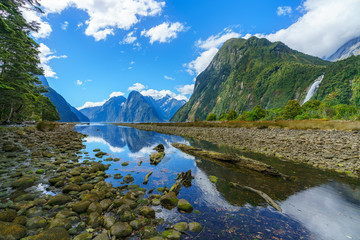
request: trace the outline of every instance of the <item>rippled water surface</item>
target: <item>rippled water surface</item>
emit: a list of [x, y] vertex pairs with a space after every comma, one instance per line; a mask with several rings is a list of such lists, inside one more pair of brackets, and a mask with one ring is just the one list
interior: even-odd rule
[[[289, 163], [255, 154], [243, 153], [245, 155], [271, 164], [283, 173], [294, 177], [295, 181], [286, 181], [241, 169], [234, 169], [229, 166], [221, 165], [202, 159], [190, 156], [172, 147], [170, 143], [179, 142], [184, 143], [197, 147], [223, 152], [234, 152], [241, 153], [229, 148], [191, 139], [187, 139], [177, 136], [167, 135], [107, 124], [92, 124], [90, 125], [76, 125], [75, 130], [88, 135], [85, 142], [86, 146], [82, 158], [89, 159], [104, 160], [109, 157], [121, 159], [117, 162], [104, 162], [112, 165], [106, 173], [112, 175], [119, 172], [123, 176], [130, 174], [135, 178], [134, 183], [149, 190], [155, 189], [153, 193], [157, 193], [156, 188], [167, 186], [169, 189], [175, 182], [177, 174], [191, 169], [193, 177], [192, 186], [188, 188], [182, 187], [178, 197], [188, 200], [194, 207], [195, 212], [188, 214], [179, 213], [177, 209], [167, 210], [160, 207], [154, 207], [157, 211], [157, 217], [165, 220], [164, 226], [159, 226], [159, 231], [172, 224], [182, 221], [198, 221], [205, 227], [200, 234], [182, 235], [186, 238], [196, 237], [198, 239], [326, 239], [360, 239], [360, 187], [357, 181], [344, 178], [301, 165]], [[231, 188], [229, 182], [233, 182], [260, 190], [266, 193], [279, 204], [283, 211], [279, 212], [274, 209], [255, 193]], [[149, 155], [154, 152], [153, 148], [161, 143], [165, 146], [165, 158], [156, 166], [150, 165]], [[96, 147], [109, 154], [101, 159], [94, 157]], [[106, 180], [116, 186], [122, 186], [122, 180], [111, 177]], [[147, 186], [142, 184], [145, 175], [150, 171], [154, 171]], [[215, 184], [209, 180], [209, 176], [216, 176], [218, 180]], [[129, 166], [121, 166], [125, 162], [129, 162]], [[137, 166], [139, 161], [143, 162], [141, 166]]]

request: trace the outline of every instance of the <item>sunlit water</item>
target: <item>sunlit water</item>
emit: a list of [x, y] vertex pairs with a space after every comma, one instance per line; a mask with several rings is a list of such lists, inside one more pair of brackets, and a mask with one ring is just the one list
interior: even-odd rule
[[[182, 187], [178, 197], [187, 199], [199, 212], [187, 214], [179, 213], [177, 209], [167, 210], [160, 207], [154, 207], [157, 211], [157, 217], [165, 219], [165, 224], [158, 229], [162, 230], [167, 226], [182, 221], [198, 221], [205, 227], [197, 237], [201, 239], [327, 239], [360, 239], [360, 188], [357, 182], [339, 178], [309, 167], [284, 162], [255, 154], [244, 154], [271, 164], [285, 174], [297, 177], [297, 181], [288, 182], [249, 171], [236, 169], [190, 156], [172, 147], [170, 143], [179, 142], [216, 151], [228, 152], [236, 150], [190, 139], [118, 126], [103, 124], [92, 124], [90, 125], [76, 125], [75, 130], [88, 135], [85, 142], [87, 154], [82, 155], [83, 159], [93, 158], [100, 162], [94, 155], [93, 149], [99, 148], [109, 154], [101, 159], [103, 160], [109, 157], [121, 159], [117, 162], [103, 162], [111, 165], [106, 173], [112, 176], [118, 172], [123, 176], [130, 174], [135, 178], [134, 183], [149, 190], [155, 189], [153, 193], [157, 193], [156, 188], [167, 186], [169, 189], [174, 183], [178, 173], [191, 169], [193, 177], [192, 186], [188, 188]], [[251, 192], [230, 188], [229, 182], [234, 182], [260, 190], [266, 193], [276, 201], [283, 210], [282, 214], [267, 205], [265, 201], [257, 195]], [[166, 156], [157, 166], [150, 165], [149, 155], [154, 152], [153, 148], [160, 143], [164, 144]], [[112, 177], [105, 180], [116, 186], [122, 186], [122, 179], [117, 180]], [[150, 171], [154, 171], [147, 185], [142, 185], [145, 175]], [[213, 175], [218, 177], [218, 183], [212, 183], [208, 178]], [[122, 166], [122, 162], [129, 162], [129, 166]], [[141, 166], [137, 166], [139, 161], [143, 162]], [[189, 234], [194, 237], [198, 234]]]

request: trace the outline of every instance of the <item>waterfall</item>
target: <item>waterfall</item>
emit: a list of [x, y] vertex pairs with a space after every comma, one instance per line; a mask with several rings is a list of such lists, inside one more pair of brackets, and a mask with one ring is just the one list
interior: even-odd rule
[[320, 84], [322, 81], [324, 77], [324, 73], [323, 75], [319, 76], [314, 82], [309, 89], [305, 98], [302, 104], [303, 104], [311, 99], [315, 94], [318, 89]]

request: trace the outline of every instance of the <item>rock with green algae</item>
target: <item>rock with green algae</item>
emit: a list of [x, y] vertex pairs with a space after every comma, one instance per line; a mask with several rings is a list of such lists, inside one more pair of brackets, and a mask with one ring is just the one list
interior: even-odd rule
[[68, 193], [72, 191], [76, 191], [77, 192], [81, 191], [81, 187], [79, 185], [75, 184], [70, 184], [66, 185], [63, 189], [63, 193]]
[[69, 234], [67, 230], [64, 228], [60, 227], [56, 227], [56, 228], [49, 229], [37, 235], [33, 240], [69, 240], [71, 239]]
[[179, 222], [181, 223], [177, 223], [174, 225], [174, 229], [180, 232], [185, 231], [187, 231], [188, 227], [188, 224], [185, 222]]
[[155, 210], [148, 206], [144, 206], [139, 209], [139, 214], [148, 218], [155, 218]]
[[95, 237], [94, 240], [109, 240], [109, 238], [107, 232], [104, 232], [100, 234]]
[[26, 227], [29, 229], [34, 229], [43, 228], [47, 226], [47, 220], [42, 217], [38, 216], [36, 217], [35, 217], [28, 219], [26, 223]]
[[210, 176], [209, 179], [211, 182], [216, 183], [218, 180], [219, 179], [215, 176]]
[[177, 207], [179, 211], [183, 211], [184, 212], [189, 213], [193, 211], [193, 207], [188, 201], [184, 199], [180, 199], [177, 204]]
[[66, 218], [56, 218], [52, 220], [49, 228], [62, 227], [68, 230], [69, 229], [72, 227], [71, 221]]
[[8, 222], [12, 222], [17, 216], [17, 212], [15, 210], [9, 209], [8, 210], [2, 211], [0, 213], [0, 221]]
[[178, 231], [171, 229], [169, 230], [167, 230], [162, 233], [162, 236], [170, 240], [180, 240], [181, 238], [181, 233]]
[[113, 178], [116, 179], [121, 179], [122, 177], [123, 176], [119, 173], [115, 173], [117, 174], [114, 174]]
[[15, 181], [10, 185], [13, 185], [11, 186], [15, 188], [19, 188], [21, 189], [30, 187], [34, 184], [36, 179], [32, 177], [23, 177]]
[[45, 172], [45, 170], [43, 169], [39, 169], [34, 173], [39, 174], [44, 174]]
[[82, 233], [76, 236], [73, 240], [91, 240], [92, 238], [92, 234], [90, 233], [85, 232], [87, 233]]
[[27, 230], [25, 227], [18, 224], [11, 223], [7, 222], [4, 222], [0, 221], [0, 239], [13, 240], [17, 240], [22, 238], [26, 236]]
[[110, 216], [106, 215], [103, 218], [103, 225], [106, 229], [110, 229], [115, 223], [116, 222], [116, 218], [114, 216]]
[[91, 203], [90, 201], [79, 201], [81, 202], [77, 202], [73, 205], [72, 210], [79, 214], [82, 213], [86, 212], [88, 208]]
[[72, 200], [71, 197], [63, 194], [59, 194], [54, 196], [48, 201], [48, 204], [53, 206], [54, 205], [62, 205], [67, 203], [71, 201]]
[[177, 204], [178, 203], [178, 199], [175, 193], [174, 192], [170, 192], [164, 195], [160, 198], [160, 201], [163, 207], [164, 206], [166, 208], [170, 209], [174, 208]]
[[126, 175], [123, 179], [123, 180], [125, 183], [129, 183], [134, 181], [134, 178], [129, 174], [130, 175]]
[[111, 227], [110, 232], [111, 230], [111, 235], [118, 237], [125, 237], [129, 236], [132, 232], [132, 228], [128, 223], [124, 222], [117, 222]]
[[87, 223], [94, 228], [96, 228], [100, 226], [101, 224], [102, 226], [102, 220], [103, 220], [100, 214], [96, 212], [93, 212], [89, 214]]
[[129, 162], [124, 162], [120, 165], [124, 166], [128, 166], [129, 164]]
[[200, 232], [202, 229], [202, 227], [200, 223], [196, 222], [191, 222], [187, 225], [189, 226], [189, 230], [192, 232]]

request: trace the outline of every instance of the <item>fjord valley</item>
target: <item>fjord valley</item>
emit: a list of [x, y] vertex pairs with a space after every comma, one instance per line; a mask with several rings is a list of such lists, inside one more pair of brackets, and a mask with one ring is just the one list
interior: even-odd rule
[[335, 240], [360, 239], [360, 31], [360, 2], [349, 0], [308, 0], [283, 1], [282, 5], [267, 0], [221, 2], [200, 0], [196, 2], [147, 0], [70, 0], [57, 2], [50, 0], [2, 0], [0, 7], [0, 240], [19, 240], [214, 239], [308, 239]]

